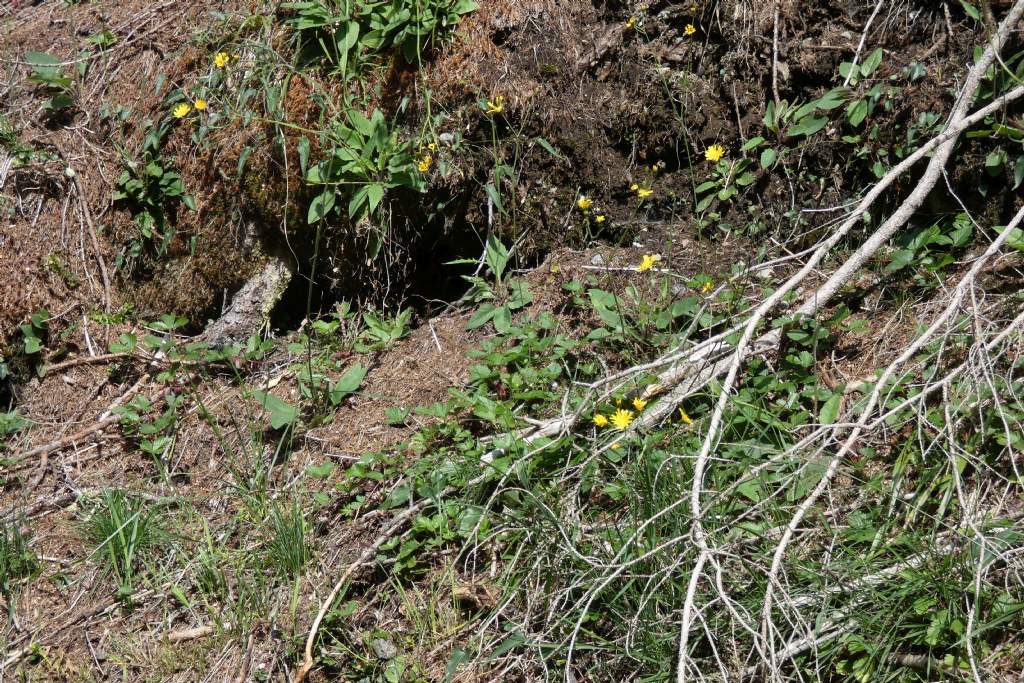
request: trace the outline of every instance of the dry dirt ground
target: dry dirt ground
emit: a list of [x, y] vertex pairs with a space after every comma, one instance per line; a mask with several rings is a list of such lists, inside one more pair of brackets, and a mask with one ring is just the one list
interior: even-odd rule
[[[235, 168], [240, 148], [226, 137], [207, 157], [193, 155], [184, 139], [172, 141], [186, 185], [195, 189], [198, 210], [182, 218], [181, 237], [165, 263], [130, 277], [117, 268], [130, 218], [111, 201], [124, 153], [139, 142], [142, 120], [160, 105], [153, 88], [159, 74], [183, 80], [206, 58], [193, 37], [211, 21], [209, 4], [178, 2], [21, 2], [0, 3], [0, 340], [11, 363], [0, 397], [32, 424], [1, 451], [3, 522], [23, 526], [44, 566], [18, 596], [0, 637], [0, 680], [244, 681], [263, 671], [272, 680], [286, 680], [312, 616], [336, 574], [375, 535], [374, 519], [338, 526], [334, 499], [317, 510], [314, 566], [296, 586], [277, 587], [251, 606], [252, 625], [243, 635], [226, 628], [210, 638], [187, 631], [211, 619], [204, 606], [179, 601], [176, 581], [194, 569], [195, 557], [166, 558], [166, 582], [141, 589], [126, 606], [83, 537], [82, 524], [102, 490], [115, 487], [140, 493], [157, 504], [185, 499], [190, 510], [171, 510], [176, 535], [199, 550], [211, 528], [236, 550], [256, 549], [264, 539], [248, 537], [238, 518], [236, 461], [249, 439], [238, 423], [263, 422], [263, 414], [226, 371], [191, 389], [224, 433], [216, 437], [193, 405], [181, 421], [172, 478], [161, 480], [151, 459], [107, 419], [111, 407], [147, 395], [157, 413], [166, 385], [156, 381], [160, 361], [99, 359], [118, 335], [168, 312], [187, 316], [195, 333], [260, 265], [260, 254], [247, 251], [223, 216], [240, 196], [242, 214], [270, 220], [238, 184], [214, 171]], [[641, 28], [658, 39], [641, 41], [623, 23], [627, 3], [571, 0], [485, 1], [464, 23], [458, 41], [425, 67], [419, 81], [395, 74], [381, 104], [429, 86], [452, 119], [445, 125], [482, 141], [450, 177], [438, 180], [427, 196], [452, 193], [462, 214], [455, 230], [416, 243], [405, 256], [452, 255], [489, 221], [480, 183], [492, 165], [476, 102], [504, 93], [510, 118], [528, 139], [543, 137], [566, 157], [561, 163], [535, 143], [516, 161], [527, 170], [514, 195], [518, 219], [508, 235], [535, 266], [536, 310], [552, 309], [562, 281], [593, 266], [632, 267], [643, 253], [659, 251], [690, 273], [728, 274], [731, 264], [750, 258], [758, 245], [737, 236], [698, 242], [692, 218], [681, 209], [692, 188], [680, 127], [696, 150], [718, 141], [733, 144], [756, 122], [773, 86], [770, 3], [729, 2], [691, 10], [690, 3], [648, 2]], [[270, 471], [273, 487], [285, 491], [311, 466], [350, 465], [367, 452], [384, 452], [408, 439], [421, 416], [399, 426], [388, 425], [387, 408], [429, 405], [466, 381], [470, 361], [466, 354], [485, 334], [465, 332], [466, 311], [425, 307], [409, 337], [365, 358], [338, 357], [338, 374], [357, 360], [371, 369], [360, 394], [343, 402], [326, 424], [305, 431]], [[785, 41], [774, 75], [784, 95], [813, 91], [855, 45], [871, 5], [781, 2]], [[893, 45], [893, 71], [918, 58], [939, 66], [956, 59], [953, 41], [925, 2], [887, 18], [877, 42]], [[78, 75], [73, 111], [54, 119], [43, 108], [43, 88], [28, 82], [27, 51], [48, 51]], [[296, 360], [282, 346], [249, 369], [248, 382], [294, 402]], [[52, 315], [41, 365], [58, 367], [41, 378], [17, 354], [20, 326], [43, 307]], [[364, 600], [353, 620], [387, 629], [406, 618], [384, 597]], [[583, 193], [607, 214], [606, 230], [590, 236], [566, 212]], [[450, 642], [422, 643], [419, 653], [440, 681]], [[628, 187], [658, 177], [658, 197], [640, 212]], [[228, 0], [215, 8], [228, 15], [265, 12], [264, 2]], [[761, 203], [789, 205], [791, 188], [766, 183]], [[842, 197], [842, 181], [837, 172], [821, 182], [822, 204]], [[297, 85], [287, 110], [302, 121], [307, 100]], [[922, 86], [906, 100], [947, 99], [949, 94]], [[666, 66], [688, 65], [686, 88], [670, 79]], [[118, 37], [110, 48], [89, 41], [106, 29]], [[32, 164], [13, 163], [20, 148], [38, 152]], [[815, 151], [819, 167], [831, 166], [827, 145]], [[364, 490], [367, 507], [390, 491]], [[112, 113], [117, 106], [134, 113], [121, 125]], [[681, 27], [695, 20], [701, 33], [689, 38]], [[417, 284], [424, 299], [438, 291]], [[436, 616], [459, 624], [457, 612]], [[330, 478], [318, 492], [333, 495]], [[411, 124], [424, 114], [414, 103]], [[407, 599], [430, 601], [430, 592]]]

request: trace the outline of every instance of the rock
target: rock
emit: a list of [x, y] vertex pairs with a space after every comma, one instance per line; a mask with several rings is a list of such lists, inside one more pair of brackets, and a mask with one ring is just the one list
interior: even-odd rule
[[221, 317], [210, 325], [199, 337], [199, 341], [204, 341], [216, 346], [226, 345], [242, 341], [258, 331], [268, 322], [271, 311], [284, 293], [294, 274], [294, 269], [289, 262], [281, 258], [272, 258], [261, 272], [248, 281], [235, 295], [229, 308]]
[[376, 656], [382, 660], [389, 660], [395, 658], [398, 654], [398, 649], [390, 640], [382, 638], [377, 638], [371, 641], [371, 648]]

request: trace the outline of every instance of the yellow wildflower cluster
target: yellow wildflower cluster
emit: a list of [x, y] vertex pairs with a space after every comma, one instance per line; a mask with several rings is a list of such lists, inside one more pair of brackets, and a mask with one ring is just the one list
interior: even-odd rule
[[653, 269], [656, 264], [661, 261], [661, 256], [657, 254], [645, 254], [642, 258], [641, 262], [637, 268], [637, 272], [645, 272]]
[[619, 431], [627, 429], [635, 419], [636, 414], [643, 411], [648, 403], [647, 400], [638, 397], [633, 399], [632, 404], [635, 411], [621, 406], [622, 401], [617, 401], [617, 409], [608, 416], [598, 412], [593, 415], [592, 420], [595, 425], [600, 428], [611, 426]]
[[708, 281], [702, 286], [701, 290], [701, 294], [706, 294], [710, 292], [714, 288], [714, 284], [712, 281]]
[[626, 28], [631, 29], [636, 29], [638, 22], [638, 18], [635, 16], [630, 16], [625, 23]]
[[725, 150], [723, 146], [718, 144], [713, 144], [705, 150], [705, 159], [712, 162], [718, 162], [725, 154]]
[[643, 200], [653, 195], [655, 190], [643, 187], [635, 183], [630, 186], [630, 191], [637, 195], [638, 199]]
[[433, 163], [433, 159], [431, 155], [427, 154], [420, 159], [418, 166], [418, 170], [422, 173], [426, 173], [431, 167]]
[[230, 60], [228, 53], [222, 51], [215, 54], [214, 59], [214, 64], [218, 69], [222, 69], [226, 68]]
[[488, 100], [486, 103], [486, 113], [489, 115], [493, 115], [501, 113], [504, 107], [504, 98], [502, 95], [498, 95], [492, 100]]

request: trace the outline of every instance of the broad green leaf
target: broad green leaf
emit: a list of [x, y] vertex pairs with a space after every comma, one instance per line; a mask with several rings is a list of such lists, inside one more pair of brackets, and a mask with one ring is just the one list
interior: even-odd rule
[[763, 170], [772, 167], [777, 159], [777, 152], [772, 148], [767, 148], [762, 151], [760, 158], [760, 164]]
[[334, 188], [325, 188], [318, 196], [313, 199], [308, 210], [308, 215], [307, 219], [309, 224], [313, 224], [323, 219], [334, 208], [336, 197]]
[[281, 399], [273, 395], [263, 391], [253, 391], [251, 395], [266, 409], [270, 412], [270, 418], [271, 427], [275, 429], [280, 429], [293, 423], [299, 414], [297, 408], [287, 403]]
[[794, 126], [787, 130], [787, 134], [792, 137], [803, 136], [809, 136], [821, 130], [827, 124], [828, 120], [826, 117], [809, 116], [802, 119]]
[[883, 53], [882, 48], [877, 48], [868, 55], [860, 66], [860, 71], [863, 76], [868, 77], [876, 70], [882, 61]]
[[332, 388], [332, 399], [336, 393], [342, 396], [351, 394], [357, 391], [361, 385], [368, 371], [362, 364], [356, 364], [345, 373]]
[[831, 425], [835, 423], [838, 417], [842, 402], [843, 397], [842, 393], [836, 393], [831, 396], [822, 406], [819, 413], [819, 423], [824, 426]]

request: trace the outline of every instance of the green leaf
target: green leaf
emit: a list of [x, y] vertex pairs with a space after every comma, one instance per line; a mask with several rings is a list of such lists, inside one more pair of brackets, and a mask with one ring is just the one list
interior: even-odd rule
[[865, 58], [860, 66], [860, 71], [863, 76], [868, 77], [876, 70], [882, 61], [883, 53], [882, 48], [877, 48]]
[[802, 119], [794, 126], [787, 130], [787, 134], [792, 137], [803, 136], [809, 136], [821, 130], [827, 124], [828, 120], [826, 117], [809, 116]]
[[[1009, 246], [1020, 251], [1024, 251], [1024, 230], [1014, 227], [1004, 243]], [[1001, 234], [1007, 229], [1007, 226], [994, 226], [994, 229]]]
[[332, 474], [335, 468], [335, 464], [331, 461], [327, 461], [319, 465], [314, 465], [307, 467], [305, 471], [306, 475], [316, 479], [326, 479]]
[[493, 304], [488, 302], [481, 305], [467, 323], [466, 330], [473, 330], [483, 326], [492, 319], [497, 312], [498, 308]]
[[273, 395], [263, 391], [254, 391], [250, 393], [262, 406], [270, 412], [270, 423], [272, 428], [276, 429], [280, 429], [295, 422], [298, 415], [297, 408], [287, 403], [281, 399]]
[[835, 423], [838, 417], [842, 402], [843, 397], [843, 393], [836, 393], [831, 396], [822, 406], [819, 413], [819, 423], [824, 426], [831, 425]]
[[749, 140], [741, 147], [741, 151], [748, 151], [753, 149], [759, 146], [765, 142], [765, 138], [758, 136]]
[[555, 158], [559, 160], [563, 160], [565, 158], [544, 138], [539, 136], [535, 138], [535, 142], [539, 145]]
[[340, 399], [357, 391], [360, 387], [368, 371], [362, 364], [356, 364], [347, 371], [331, 388], [331, 396], [332, 402], [337, 403]]
[[312, 200], [309, 207], [307, 220], [309, 224], [313, 224], [323, 219], [335, 206], [336, 196], [333, 188], [325, 188], [319, 195]]
[[760, 163], [762, 169], [767, 169], [773, 166], [777, 159], [777, 152], [772, 148], [767, 148], [761, 152]]
[[855, 127], [859, 126], [866, 118], [869, 110], [869, 105], [867, 99], [861, 99], [850, 103], [847, 109], [847, 118], [850, 124]]
[[966, 14], [970, 17], [976, 21], [981, 21], [981, 16], [979, 11], [974, 5], [970, 3], [965, 0], [960, 0], [960, 4], [961, 4]]

